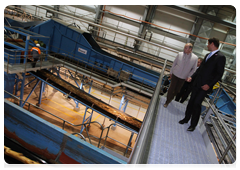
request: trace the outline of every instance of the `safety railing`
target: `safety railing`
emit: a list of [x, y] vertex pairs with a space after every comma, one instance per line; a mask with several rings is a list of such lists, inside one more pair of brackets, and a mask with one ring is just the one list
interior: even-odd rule
[[39, 65], [36, 67], [43, 67], [44, 62], [53, 60], [51, 59], [47, 53], [47, 51], [41, 51], [42, 55], [41, 53], [39, 59], [40, 62], [36, 61], [34, 61], [32, 55], [30, 55], [30, 51], [27, 51], [28, 55], [24, 55], [25, 51], [23, 50], [16, 50], [4, 49], [4, 65], [6, 65], [7, 71], [8, 74], [10, 67], [18, 66], [22, 66], [24, 68], [24, 72], [26, 73], [27, 65], [35, 63]]
[[[94, 138], [98, 140], [97, 147], [100, 148], [101, 146], [101, 141], [105, 138], [104, 143], [102, 146], [105, 146], [108, 138], [109, 138], [122, 145], [126, 147], [125, 151], [123, 155], [125, 156], [128, 150], [128, 149], [132, 149], [131, 145], [131, 141], [134, 133], [136, 133], [136, 132], [122, 126], [118, 124], [114, 123], [110, 124], [109, 126], [104, 128], [100, 122], [94, 121], [86, 123], [80, 124], [74, 124], [52, 113], [38, 106], [26, 101], [27, 100], [22, 100], [18, 97], [12, 94], [5, 90], [4, 91], [4, 92], [10, 95], [15, 99], [23, 101], [23, 102], [28, 104], [28, 106], [27, 110], [30, 111], [30, 106], [32, 106], [43, 111], [48, 114], [62, 121], [62, 129], [65, 130], [65, 125], [66, 123], [74, 127], [79, 127], [84, 126], [85, 131], [86, 131], [88, 142], [93, 145], [91, 138]], [[131, 135], [127, 145], [109, 136], [109, 134], [110, 128], [114, 125], [115, 125], [132, 133], [131, 134]], [[101, 127], [100, 128], [101, 132], [99, 137], [92, 135], [89, 134], [89, 132], [88, 127], [93, 124], [96, 124]], [[86, 137], [81, 133], [77, 133], [75, 132], [71, 134], [80, 136], [80, 138], [87, 142]], [[105, 136], [103, 136], [103, 132], [106, 131], [107, 131]], [[79, 130], [80, 132], [80, 129]]]
[[159, 97], [160, 90], [162, 85], [162, 80], [164, 73], [165, 68], [167, 63], [167, 60], [165, 60], [163, 68], [160, 76], [155, 89], [154, 94], [152, 98], [146, 113], [142, 124], [134, 147], [129, 159], [128, 163], [133, 164], [140, 164], [147, 163], [147, 159], [149, 154], [152, 137], [152, 133], [155, 123], [155, 119], [157, 114], [156, 112], [156, 108]]
[[225, 163], [234, 163], [236, 159], [236, 119], [235, 115], [227, 114], [229, 113], [224, 113], [216, 107], [214, 102], [221, 91], [221, 88], [223, 88], [222, 84], [220, 84], [220, 87], [215, 94], [215, 96], [210, 101], [206, 99], [204, 100], [208, 103], [209, 107], [205, 110], [205, 114], [202, 114], [202, 118], [203, 120], [201, 126], [205, 125], [209, 135], [211, 142], [212, 142], [214, 147], [220, 164]]
[[[90, 77], [91, 77], [93, 73], [98, 74], [98, 70], [105, 72], [105, 76], [103, 73], [101, 76], [102, 79], [109, 80], [111, 75], [110, 71], [108, 70], [110, 69], [108, 66], [104, 67], [99, 63], [95, 61], [90, 60], [90, 58], [87, 62], [82, 56], [76, 55], [70, 52], [64, 51], [67, 53], [62, 54], [64, 57], [60, 59], [56, 58], [56, 54], [53, 55], [53, 56], [46, 54], [46, 52], [42, 55], [41, 56], [40, 64], [40, 70], [44, 61], [48, 61], [52, 63], [52, 68], [53, 68], [55, 64], [63, 64], [63, 66], [65, 66], [71, 64], [71, 60], [74, 64], [76, 69], [75, 72], [80, 72], [81, 69], [86, 69], [88, 66], [90, 73]], [[13, 54], [5, 53], [4, 54], [4, 58], [6, 62], [7, 66], [7, 71], [9, 70], [9, 66], [12, 66], [18, 64], [22, 64], [25, 69], [24, 73], [25, 71], [26, 73], [26, 67], [27, 63], [33, 63], [31, 55], [27, 55], [27, 58], [24, 57], [24, 55], [19, 55], [18, 52], [22, 52], [23, 51], [18, 51], [12, 50]], [[144, 83], [147, 82], [151, 84], [156, 84], [156, 82], [132, 73], [129, 71], [128, 73], [129, 77], [128, 81], [132, 76], [136, 79], [140, 79], [141, 81], [141, 86], [144, 86]], [[126, 79], [122, 79], [120, 75], [122, 70], [118, 70], [120, 71], [116, 71], [117, 79], [120, 81], [126, 81]], [[26, 61], [24, 64], [24, 59], [26, 59]], [[59, 49], [63, 52], [64, 50]], [[19, 61], [17, 62], [13, 62], [14, 61]], [[56, 48], [58, 47], [54, 47], [52, 48]], [[8, 62], [11, 61], [13, 61], [12, 62]], [[23, 63], [20, 62], [22, 61]]]

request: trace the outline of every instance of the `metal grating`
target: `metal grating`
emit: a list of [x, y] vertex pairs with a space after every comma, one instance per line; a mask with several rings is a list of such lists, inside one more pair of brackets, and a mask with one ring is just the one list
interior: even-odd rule
[[152, 142], [150, 151], [148, 159], [148, 164], [211, 164], [209, 157], [203, 138], [197, 126], [194, 132], [190, 132], [186, 131], [190, 124], [185, 124], [181, 125], [177, 122], [184, 117], [186, 106], [178, 102], [173, 101], [169, 104], [167, 108], [164, 108], [163, 105], [167, 99], [165, 97], [161, 97], [160, 104], [156, 121], [155, 129], [154, 129]]

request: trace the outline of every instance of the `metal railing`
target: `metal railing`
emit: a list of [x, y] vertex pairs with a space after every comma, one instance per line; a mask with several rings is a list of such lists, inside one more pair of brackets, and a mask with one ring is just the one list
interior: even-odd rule
[[[54, 64], [63, 64], [63, 66], [69, 65], [67, 66], [71, 65], [70, 61], [74, 61], [74, 65], [76, 69], [75, 71], [76, 73], [81, 71], [81, 68], [85, 68], [89, 67], [90, 69], [90, 77], [95, 72], [96, 74], [96, 70], [101, 70], [107, 74], [105, 75], [101, 75], [101, 78], [105, 79], [108, 81], [110, 77], [110, 72], [108, 71], [109, 67], [106, 66], [106, 68], [101, 65], [102, 64], [97, 62], [89, 59], [88, 61], [84, 60], [84, 58], [78, 55], [68, 52], [64, 53], [66, 54], [60, 54], [65, 56], [64, 57], [63, 59], [59, 59], [55, 57], [56, 54], [53, 56], [50, 55], [45, 53], [46, 54], [41, 55], [40, 68], [41, 69], [44, 59], [44, 61], [48, 61], [52, 63], [52, 67], [54, 67]], [[33, 59], [31, 55], [27, 55], [27, 58], [24, 58], [24, 55], [18, 55], [18, 53], [16, 52], [21, 52], [23, 51], [12, 51], [16, 53], [13, 55], [8, 53], [4, 53], [5, 60], [7, 60], [7, 73], [9, 69], [9, 65], [13, 66], [14, 65], [22, 64], [25, 69], [24, 69], [26, 73], [26, 67], [27, 63], [32, 63], [34, 62], [29, 60]], [[157, 83], [153, 81], [148, 79], [134, 74], [128, 71], [129, 77], [134, 77], [141, 80], [141, 86], [143, 86], [144, 82], [148, 82], [152, 84], [156, 84]], [[18, 62], [9, 63], [9, 61], [18, 61], [23, 60], [26, 59], [26, 63], [16, 63]], [[120, 71], [116, 71], [117, 75], [116, 79], [120, 80], [120, 74], [122, 70], [118, 70]], [[58, 48], [59, 50], [63, 51], [65, 50], [62, 50]], [[52, 48], [56, 48], [58, 47], [54, 47]]]
[[[235, 115], [231, 115], [223, 112], [216, 108], [214, 102], [217, 98], [221, 92], [223, 87], [225, 88], [227, 87], [223, 86], [220, 82], [220, 86], [216, 93], [214, 97], [209, 101], [205, 99], [209, 106], [203, 113], [205, 112], [207, 113], [202, 116], [203, 120], [201, 126], [205, 125], [209, 135], [211, 142], [212, 142], [216, 152], [218, 159], [219, 163], [231, 163], [235, 162], [236, 158], [236, 119]], [[234, 92], [231, 93], [235, 94]]]
[[[4, 54], [4, 60], [6, 64], [7, 69], [7, 73], [9, 73], [9, 71], [10, 67], [17, 66], [21, 65], [24, 69], [24, 73], [26, 73], [26, 69], [28, 64], [38, 63], [41, 65], [37, 67], [40, 67], [40, 70], [43, 65], [44, 61], [50, 61], [52, 60], [47, 53], [47, 51], [41, 51], [42, 53], [39, 58], [40, 62], [37, 62], [33, 61], [33, 59], [32, 55], [27, 55], [21, 54], [25, 52], [24, 50], [13, 50], [5, 49]], [[29, 49], [27, 52], [28, 53], [30, 53]], [[11, 54], [12, 53], [14, 54]]]
[[161, 89], [162, 84], [162, 80], [164, 72], [167, 62], [167, 60], [165, 60], [163, 68], [156, 87], [152, 98], [146, 113], [141, 127], [133, 150], [130, 156], [128, 163], [133, 164], [138, 164], [147, 163], [147, 158], [149, 154], [152, 137], [152, 133], [155, 123], [155, 119], [157, 114], [156, 112], [156, 108], [157, 102], [159, 98], [159, 94]]
[[[43, 111], [52, 116], [62, 121], [62, 128], [64, 131], [65, 125], [66, 123], [74, 127], [84, 126], [85, 131], [86, 131], [88, 142], [93, 145], [91, 138], [94, 138], [98, 140], [98, 142], [97, 147], [100, 148], [101, 146], [101, 141], [105, 138], [104, 143], [102, 146], [105, 146], [106, 144], [107, 139], [109, 138], [121, 144], [122, 145], [127, 146], [123, 155], [125, 156], [129, 148], [132, 149], [131, 144], [129, 141], [128, 144], [127, 145], [111, 137], [109, 137], [109, 133], [110, 129], [113, 125], [115, 125], [124, 129], [130, 132], [131, 132], [132, 135], [131, 135], [129, 140], [130, 142], [132, 138], [132, 137], [135, 132], [136, 131], [131, 130], [120, 125], [115, 123], [110, 124], [109, 126], [104, 128], [101, 123], [100, 123], [96, 121], [88, 122], [89, 123], [77, 124], [77, 125], [70, 122], [48, 111], [31, 103], [24, 100], [22, 100], [18, 97], [12, 94], [5, 90], [4, 91], [4, 92], [10, 95], [14, 98], [20, 101], [20, 100], [28, 104], [28, 111], [30, 110], [30, 106], [32, 106]], [[92, 125], [93, 124], [97, 124], [100, 126], [101, 132], [100, 137], [97, 137], [89, 134], [88, 126]], [[86, 137], [81, 133], [77, 133], [75, 132], [71, 134], [74, 135], [79, 135], [81, 139], [82, 139], [87, 142]], [[103, 136], [103, 133], [106, 129], [107, 131], [107, 132], [105, 136]], [[79, 130], [80, 132], [80, 129]]]

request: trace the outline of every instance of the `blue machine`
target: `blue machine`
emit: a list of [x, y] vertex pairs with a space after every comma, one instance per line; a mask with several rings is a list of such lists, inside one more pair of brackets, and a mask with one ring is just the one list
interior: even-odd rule
[[5, 99], [4, 104], [4, 122], [5, 134], [9, 137], [13, 139], [26, 148], [38, 155], [40, 155], [49, 161], [53, 161], [57, 163], [67, 164], [74, 164], [78, 163], [89, 164], [125, 164], [126, 162], [100, 149], [57, 127], [39, 117], [20, 107], [12, 103]]
[[[223, 88], [222, 91], [218, 99], [217, 97], [214, 102], [217, 108], [221, 111], [222, 111], [222, 114], [226, 115], [226, 113], [229, 114], [236, 116], [236, 105], [233, 101], [232, 99], [227, 93]], [[216, 94], [217, 90], [218, 89], [214, 89], [213, 92], [210, 97], [212, 99], [215, 94]]]
[[75, 59], [75, 60], [105, 72], [110, 68], [117, 72], [124, 71], [129, 72], [127, 73], [132, 73], [131, 79], [132, 79], [150, 86], [155, 87], [158, 80], [160, 74], [156, 72], [123, 59], [117, 58], [109, 53], [103, 51], [89, 33], [84, 32], [79, 29], [75, 27], [71, 27], [60, 21], [55, 19], [52, 19], [45, 22], [34, 27], [31, 27], [30, 30], [37, 33], [42, 35], [51, 37], [51, 39], [49, 47], [49, 51], [56, 52], [54, 53], [62, 54]]

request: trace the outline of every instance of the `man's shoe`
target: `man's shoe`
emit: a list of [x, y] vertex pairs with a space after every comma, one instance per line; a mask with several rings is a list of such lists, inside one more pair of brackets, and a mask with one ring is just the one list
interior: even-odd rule
[[164, 106], [165, 108], [169, 105], [165, 103], [163, 106]]
[[195, 130], [195, 127], [191, 127], [191, 126], [186, 130], [191, 132]]
[[189, 122], [184, 119], [183, 119], [179, 121], [179, 125], [180, 124], [188, 123]]

